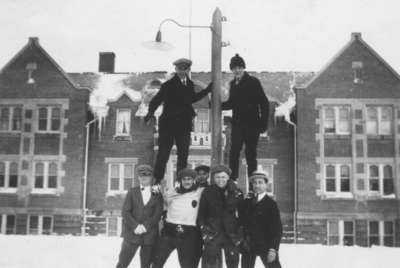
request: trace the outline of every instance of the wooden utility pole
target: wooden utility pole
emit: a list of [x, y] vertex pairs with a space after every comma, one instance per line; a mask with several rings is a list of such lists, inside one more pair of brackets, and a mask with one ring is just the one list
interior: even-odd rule
[[212, 55], [211, 62], [212, 66], [211, 70], [212, 74], [213, 89], [212, 90], [211, 109], [212, 113], [211, 120], [211, 125], [212, 136], [211, 138], [212, 144], [211, 151], [212, 149], [211, 162], [212, 165], [223, 164], [222, 143], [222, 130], [221, 123], [222, 125], [221, 114], [221, 89], [222, 79], [221, 64], [222, 42], [222, 15], [220, 9], [216, 8], [213, 14], [211, 29], [212, 33]]

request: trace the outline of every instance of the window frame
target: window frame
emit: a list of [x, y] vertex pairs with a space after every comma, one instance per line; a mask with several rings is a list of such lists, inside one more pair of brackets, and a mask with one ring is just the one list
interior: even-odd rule
[[[20, 165], [18, 161], [12, 160], [2, 160], [1, 163], [3, 163], [5, 168], [4, 173], [4, 187], [1, 187], [0, 185], [0, 193], [16, 193], [18, 189], [20, 182]], [[10, 176], [11, 176], [10, 172], [10, 168], [12, 163], [16, 163], [17, 165], [17, 186], [15, 187], [10, 187]]]
[[[120, 194], [125, 194], [127, 193], [129, 189], [125, 190], [124, 188], [125, 184], [125, 166], [127, 165], [131, 165], [132, 167], [132, 179], [131, 177], [132, 182], [131, 187], [133, 187], [135, 178], [135, 169], [136, 163], [134, 162], [110, 162], [108, 163], [107, 164], [108, 171], [107, 186], [107, 195]], [[119, 172], [118, 189], [116, 190], [111, 189], [111, 166], [114, 165], [118, 165], [119, 168], [118, 171]]]
[[[120, 216], [111, 216], [106, 218], [106, 232], [107, 236], [120, 236], [120, 235], [122, 231], [122, 217]], [[116, 230], [111, 230], [110, 227], [110, 221], [116, 219], [117, 222], [115, 223], [117, 224], [116, 227], [117, 227]]]
[[[352, 132], [352, 123], [351, 106], [349, 105], [324, 105], [323, 108], [323, 117], [322, 115], [323, 120], [322, 124], [323, 132], [326, 135], [350, 135]], [[329, 109], [333, 109], [334, 113], [334, 131], [332, 132], [327, 132], [325, 127], [326, 117], [326, 110]], [[340, 110], [343, 109], [343, 108], [347, 110], [348, 114], [348, 126], [349, 130], [348, 131], [344, 131], [340, 130], [340, 122], [342, 121], [340, 118]]]
[[[330, 245], [348, 246], [352, 246], [356, 245], [356, 234], [355, 236], [356, 230], [355, 231], [356, 226], [354, 220], [327, 220], [327, 244]], [[337, 236], [335, 235], [331, 235], [330, 232], [330, 226], [334, 221], [336, 225], [337, 224], [338, 229], [337, 230]], [[352, 223], [352, 230], [353, 230], [352, 234], [345, 234], [345, 223]], [[353, 245], [345, 245], [344, 241], [346, 236], [352, 236], [353, 241]], [[337, 237], [338, 239], [338, 244], [334, 243], [332, 243], [331, 238], [332, 237]]]
[[[327, 198], [353, 198], [352, 175], [352, 166], [351, 164], [341, 163], [325, 163], [323, 167], [323, 188], [322, 188], [324, 193]], [[332, 166], [334, 167], [335, 175], [335, 191], [328, 191], [327, 188], [327, 168], [328, 166]], [[349, 175], [348, 179], [349, 181], [349, 191], [342, 191], [341, 188], [342, 178], [341, 174], [341, 170], [342, 166], [347, 166], [349, 169]], [[330, 176], [329, 179], [333, 179]]]
[[[60, 163], [57, 161], [53, 161], [49, 160], [47, 161], [35, 160], [33, 163], [33, 185], [31, 193], [34, 194], [57, 194], [60, 186], [60, 177], [59, 173], [60, 167]], [[56, 182], [56, 186], [55, 188], [51, 187], [48, 187], [49, 183], [49, 168], [51, 164], [56, 164], [57, 170]], [[36, 172], [37, 164], [43, 164], [43, 188], [37, 188], [35, 187], [36, 183]]]
[[[131, 135], [131, 129], [132, 113], [131, 109], [127, 108], [118, 108], [117, 110], [116, 108], [116, 112], [115, 129], [115, 137], [126, 137]], [[118, 128], [119, 124], [119, 119], [118, 121], [119, 115], [123, 112], [128, 112], [129, 114], [128, 124], [127, 129], [127, 133], [123, 133], [119, 132]]]
[[[384, 192], [384, 178], [385, 180], [384, 173], [384, 169], [387, 165], [391, 167], [392, 177], [392, 182], [394, 186], [395, 175], [394, 174], [394, 165], [391, 163], [368, 163], [367, 166], [367, 182], [368, 180], [367, 186], [367, 190], [368, 196], [372, 196], [389, 199], [395, 198], [395, 190], [393, 185], [393, 193], [391, 194], [385, 195]], [[370, 167], [372, 166], [377, 166], [378, 168], [379, 191], [371, 191], [370, 188], [370, 179], [371, 181], [370, 172]]]
[[[0, 214], [0, 234], [6, 235], [11, 234], [16, 234], [16, 223], [17, 219], [16, 214]], [[13, 216], [14, 218], [14, 224], [12, 228], [12, 232], [8, 232], [7, 223], [8, 225], [8, 218], [9, 216]]]
[[[377, 136], [392, 136], [394, 133], [394, 107], [391, 105], [366, 105], [365, 112], [366, 116], [365, 125], [365, 131], [366, 135], [370, 137]], [[391, 112], [391, 119], [392, 120], [388, 121], [390, 124], [390, 133], [382, 133], [383, 115], [382, 110], [385, 108], [390, 108]], [[377, 118], [376, 121], [373, 121], [369, 119], [368, 110], [371, 109], [375, 109]], [[376, 133], [371, 133], [369, 132], [368, 123], [370, 122], [374, 122], [376, 125]]]
[[[39, 133], [58, 133], [62, 132], [63, 126], [63, 121], [64, 115], [62, 107], [58, 105], [38, 105], [36, 111], [37, 115], [36, 122], [36, 132]], [[46, 116], [46, 129], [44, 130], [40, 129], [40, 112], [39, 112], [41, 108], [46, 108], [47, 113]], [[54, 130], [52, 129], [53, 125], [53, 110], [56, 109], [60, 109], [59, 122], [60, 120], [58, 130]]]
[[[392, 247], [395, 245], [395, 232], [396, 234], [395, 227], [395, 222], [391, 220], [369, 220], [368, 223], [367, 227], [368, 245], [371, 246], [376, 244], [371, 244], [371, 233], [370, 224], [373, 222], [378, 223], [378, 234], [374, 234], [373, 237], [378, 237], [378, 242], [377, 246], [381, 246]], [[385, 234], [385, 223], [391, 223], [392, 225], [392, 234]], [[392, 239], [392, 244], [390, 245], [385, 245], [385, 238], [387, 237], [391, 237]]]
[[[0, 133], [18, 133], [22, 132], [23, 128], [23, 112], [24, 114], [23, 106], [21, 105], [0, 105], [0, 119], [1, 121], [2, 111], [5, 108], [7, 108], [8, 112], [8, 116], [7, 125], [8, 125], [6, 130], [2, 130], [0, 127]], [[20, 125], [19, 129], [14, 130], [13, 127], [14, 116], [14, 112], [16, 108], [20, 108], [21, 110], [20, 121]]]
[[[26, 233], [30, 235], [51, 235], [54, 231], [54, 216], [50, 215], [44, 215], [32, 214], [28, 214], [27, 216], [27, 220]], [[38, 222], [37, 233], [35, 233], [31, 232], [31, 227], [30, 225], [31, 221], [31, 217], [38, 217]], [[50, 218], [51, 220], [51, 226], [48, 234], [46, 234], [42, 231], [44, 231], [44, 218]]]
[[[210, 110], [205, 108], [198, 108], [200, 109], [196, 109], [196, 114], [197, 114], [194, 119], [193, 130], [194, 133], [210, 133]], [[199, 118], [199, 114], [205, 112], [207, 113], [207, 119], [205, 120], [200, 120]], [[198, 123], [199, 124], [201, 125], [201, 129], [200, 131], [196, 131], [196, 127]], [[205, 126], [207, 126], [207, 131], [204, 131]]]

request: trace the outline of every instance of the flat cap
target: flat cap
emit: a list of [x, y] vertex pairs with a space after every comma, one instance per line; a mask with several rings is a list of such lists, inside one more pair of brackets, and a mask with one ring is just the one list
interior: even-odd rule
[[137, 174], [142, 176], [152, 176], [153, 174], [153, 169], [150, 165], [144, 164], [140, 164], [142, 165], [138, 165], [136, 171], [137, 169]]
[[188, 168], [184, 168], [180, 170], [177, 174], [177, 179], [180, 180], [183, 178], [188, 177], [192, 177], [190, 178], [195, 179], [197, 174], [195, 170]]
[[214, 176], [214, 174], [222, 172], [224, 172], [230, 176], [232, 172], [230, 168], [224, 165], [217, 165], [212, 167], [211, 168], [211, 176]]
[[250, 181], [253, 181], [255, 179], [264, 179], [267, 184], [268, 180], [268, 176], [264, 171], [260, 170], [257, 170], [253, 172], [249, 178]]
[[192, 61], [188, 59], [184, 58], [181, 58], [173, 62], [174, 65], [178, 67], [190, 67], [192, 65]]
[[197, 172], [201, 171], [201, 170], [207, 173], [211, 172], [210, 171], [210, 167], [206, 165], [200, 165], [196, 167], [195, 170]]

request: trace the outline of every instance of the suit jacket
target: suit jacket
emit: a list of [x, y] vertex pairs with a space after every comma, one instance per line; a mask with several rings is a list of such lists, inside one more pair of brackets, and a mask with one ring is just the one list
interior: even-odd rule
[[188, 78], [185, 80], [187, 81], [186, 86], [182, 84], [180, 78], [175, 74], [171, 79], [162, 84], [160, 89], [150, 102], [149, 107], [149, 114], [152, 116], [159, 105], [163, 104], [163, 111], [159, 121], [159, 127], [171, 127], [170, 123], [176, 123], [181, 126], [191, 128], [191, 123], [193, 118], [196, 114], [191, 104], [198, 101], [209, 93], [211, 89], [205, 89], [199, 92], [195, 92], [193, 82]]
[[229, 187], [224, 190], [220, 189], [217, 185], [213, 184], [205, 188], [201, 197], [198, 215], [198, 224], [205, 227], [213, 232], [217, 235], [223, 234], [229, 237], [234, 242], [241, 241], [243, 237], [241, 219], [241, 203], [243, 199], [243, 195], [233, 182], [229, 182]]
[[228, 110], [232, 109], [232, 124], [237, 124], [261, 130], [266, 130], [268, 126], [269, 104], [268, 98], [266, 96], [260, 82], [256, 77], [252, 76], [251, 77], [246, 71], [237, 85], [233, 79], [230, 83], [229, 97], [227, 101], [222, 103], [222, 110]]
[[[134, 187], [129, 190], [127, 194], [122, 208], [123, 226], [121, 236], [125, 239], [132, 243], [149, 245], [154, 243], [158, 235], [158, 226], [161, 216], [163, 208], [163, 199], [161, 194], [156, 194], [152, 193], [150, 200], [144, 206], [140, 187]], [[134, 234], [134, 231], [139, 224], [143, 224], [147, 231], [146, 233], [139, 235]]]
[[282, 227], [279, 210], [275, 201], [266, 195], [257, 203], [257, 197], [245, 200], [244, 219], [245, 234], [252, 250], [256, 252], [265, 252], [272, 247], [278, 251], [282, 234]]

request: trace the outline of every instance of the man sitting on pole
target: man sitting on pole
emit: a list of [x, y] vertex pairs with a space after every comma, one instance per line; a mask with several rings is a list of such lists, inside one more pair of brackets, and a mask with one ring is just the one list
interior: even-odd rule
[[240, 154], [243, 144], [245, 144], [245, 153], [247, 165], [248, 177], [257, 169], [257, 145], [260, 134], [267, 131], [269, 110], [269, 102], [266, 96], [259, 80], [255, 77], [248, 74], [245, 70], [246, 66], [243, 58], [237, 54], [230, 60], [230, 68], [233, 72], [234, 78], [230, 83], [229, 97], [227, 101], [222, 103], [222, 110], [228, 110], [232, 109], [232, 119], [231, 146], [229, 158], [229, 166], [232, 171], [231, 178], [236, 181], [238, 177], [239, 161]]
[[182, 58], [174, 62], [176, 74], [169, 80], [163, 83], [159, 91], [150, 102], [148, 113], [143, 119], [147, 122], [154, 117], [155, 110], [163, 103], [163, 111], [159, 119], [159, 135], [158, 142], [159, 148], [156, 160], [154, 175], [157, 183], [160, 183], [164, 176], [166, 164], [168, 162], [170, 151], [175, 141], [177, 149], [177, 172], [187, 166], [187, 160], [189, 151], [190, 139], [190, 134], [192, 127], [192, 120], [196, 114], [191, 104], [197, 102], [211, 92], [211, 84], [205, 89], [199, 92], [195, 92], [193, 83], [188, 76], [189, 74], [192, 61], [188, 59]]

